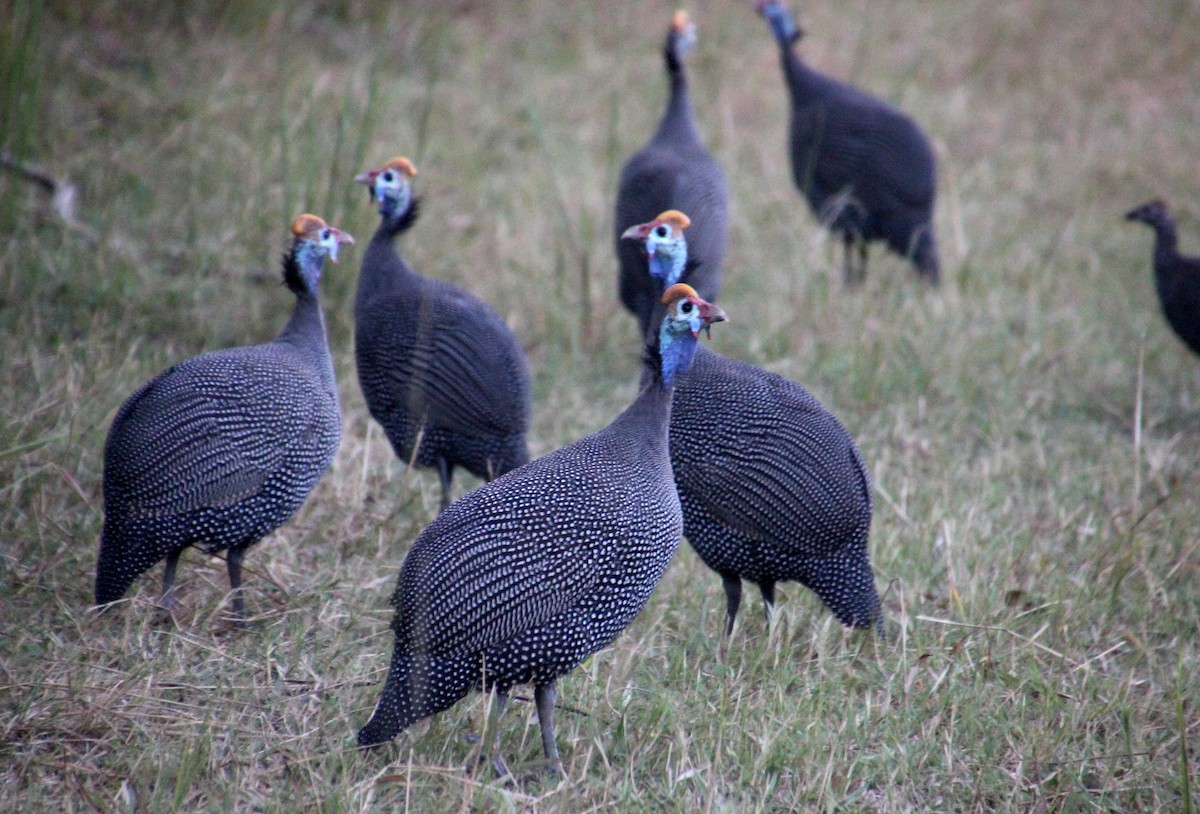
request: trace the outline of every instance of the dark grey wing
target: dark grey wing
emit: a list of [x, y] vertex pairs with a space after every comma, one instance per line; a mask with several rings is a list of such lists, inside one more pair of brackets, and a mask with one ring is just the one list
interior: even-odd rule
[[235, 503], [259, 492], [268, 478], [280, 468], [290, 446], [309, 440], [317, 430], [316, 404], [321, 400], [319, 385], [300, 368], [261, 359], [252, 347], [212, 353], [190, 359], [163, 372], [140, 389], [122, 406], [110, 430], [105, 451], [105, 488], [124, 498], [122, 505], [134, 516], [152, 517]]
[[628, 468], [628, 462], [606, 459], [596, 444], [590, 447], [586, 466], [578, 455], [585, 439], [505, 475], [454, 503], [417, 538], [403, 565], [392, 600], [397, 612], [393, 625], [397, 638], [415, 650], [451, 655], [469, 654], [509, 639], [578, 605], [604, 576], [612, 574], [618, 547], [614, 542], [639, 532], [614, 527], [612, 518], [625, 518], [632, 528], [649, 521], [629, 505], [631, 492], [626, 478], [589, 478], [583, 474], [590, 467]]
[[516, 338], [492, 308], [475, 296], [450, 286], [438, 286], [424, 308], [418, 331], [423, 339], [413, 347], [411, 375], [414, 386], [409, 390], [408, 409], [413, 414], [425, 413], [433, 424], [467, 435], [501, 435], [524, 432], [530, 419], [530, 380], [522, 349]]
[[[689, 465], [675, 468], [678, 485], [703, 505], [709, 515], [740, 535], [757, 540], [777, 542], [807, 538], [817, 528], [827, 534], [852, 535], [862, 525], [863, 511], [869, 516], [869, 487], [861, 458], [840, 422], [799, 385], [748, 365], [730, 363], [740, 380], [728, 382], [728, 387], [708, 387], [696, 409], [705, 409], [704, 432], [698, 428], [672, 435], [673, 446], [678, 438], [689, 446], [671, 452], [683, 456]], [[682, 422], [688, 418], [679, 408], [679, 392], [677, 388], [676, 409]], [[831, 518], [843, 528], [829, 529]]]

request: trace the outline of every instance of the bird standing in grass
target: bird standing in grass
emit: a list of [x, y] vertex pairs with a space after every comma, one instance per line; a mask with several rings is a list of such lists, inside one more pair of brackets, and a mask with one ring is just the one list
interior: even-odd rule
[[314, 215], [301, 215], [292, 222], [293, 247], [283, 258], [283, 281], [297, 298], [290, 321], [274, 342], [207, 353], [172, 366], [143, 386], [126, 401], [112, 423], [105, 446], [103, 484], [105, 515], [94, 586], [97, 605], [119, 600], [138, 576], [166, 557], [162, 604], [172, 608], [175, 570], [182, 551], [191, 544], [213, 553], [225, 550], [235, 615], [244, 621], [245, 611], [240, 589], [242, 559], [247, 548], [290, 519], [331, 463], [341, 438], [341, 424], [335, 378], [318, 297], [319, 281], [326, 256], [336, 262], [339, 246], [354, 240]]
[[[924, 278], [934, 283], [939, 281], [939, 263], [932, 221], [935, 198], [936, 176], [934, 153], [925, 134], [911, 118], [889, 104], [857, 88], [819, 73], [801, 60], [795, 48], [803, 33], [780, 1], [757, 2], [758, 11], [768, 20], [780, 48], [782, 68], [791, 100], [790, 151], [794, 182], [819, 220], [843, 239], [845, 254], [844, 275], [848, 284], [858, 283], [865, 279], [869, 241], [882, 240], [895, 252], [909, 259]], [[857, 268], [852, 257], [855, 246], [859, 254]]]
[[1179, 337], [1194, 352], [1200, 355], [1200, 257], [1185, 256], [1179, 252], [1176, 223], [1166, 202], [1156, 198], [1130, 211], [1125, 216], [1127, 220], [1144, 222], [1154, 229], [1156, 235], [1153, 256], [1153, 267], [1157, 292], [1163, 313], [1168, 323]]
[[397, 156], [378, 169], [362, 173], [354, 180], [367, 185], [374, 200], [378, 201], [381, 222], [363, 256], [355, 306], [355, 350], [359, 382], [370, 413], [383, 428], [397, 456], [406, 463], [437, 470], [442, 488], [442, 511], [449, 505], [453, 472], [458, 466], [487, 481], [529, 461], [526, 437], [531, 415], [531, 384], [521, 344], [493, 309], [477, 297], [448, 283], [416, 274], [398, 253], [394, 242], [417, 220], [418, 200], [412, 195], [411, 180], [418, 172], [408, 159]]
[[669, 100], [659, 127], [649, 142], [627, 162], [622, 171], [615, 210], [614, 243], [619, 265], [618, 285], [621, 302], [637, 318], [643, 335], [648, 329], [662, 289], [646, 281], [643, 257], [620, 237], [629, 226], [650, 220], [655, 214], [674, 206], [688, 211], [692, 219], [692, 266], [682, 281], [692, 285], [704, 299], [715, 303], [720, 291], [722, 265], [728, 237], [728, 195], [724, 171], [702, 143], [694, 118], [683, 60], [684, 54], [696, 44], [695, 26], [681, 10], [674, 15], [663, 50], [670, 86]]
[[[656, 343], [651, 343], [645, 356], [643, 386], [635, 401], [606, 428], [505, 475], [458, 500], [419, 535], [405, 559], [392, 597], [395, 643], [387, 679], [371, 719], [356, 737], [362, 747], [385, 742], [417, 720], [449, 708], [474, 688], [496, 692], [500, 711], [512, 686], [533, 683], [545, 755], [554, 770], [560, 768], [553, 721], [556, 680], [614, 640], [643, 608], [676, 550], [682, 531], [680, 507], [671, 473], [667, 434], [673, 388], [685, 379], [701, 330], [725, 316], [682, 283], [669, 289], [662, 298], [667, 310]], [[699, 392], [693, 406], [704, 410]], [[494, 751], [497, 769], [506, 772]]]
[[[758, 584], [768, 608], [774, 603], [776, 582], [795, 579], [815, 592], [845, 626], [881, 628], [880, 606], [867, 550], [872, 504], [868, 473], [859, 450], [839, 420], [801, 386], [782, 377], [698, 347], [689, 375], [676, 386], [670, 426], [670, 456], [683, 512], [685, 536], [704, 562], [721, 576], [727, 598], [726, 634], [732, 630], [741, 599], [743, 578]], [[641, 247], [649, 278], [661, 286], [671, 286], [687, 266], [686, 214], [668, 210], [652, 221], [631, 227], [623, 236]]]

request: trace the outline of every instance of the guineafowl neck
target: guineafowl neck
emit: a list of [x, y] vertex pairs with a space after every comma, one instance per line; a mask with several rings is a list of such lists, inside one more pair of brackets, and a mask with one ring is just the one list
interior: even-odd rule
[[311, 359], [321, 376], [323, 382], [333, 392], [334, 375], [327, 341], [325, 324], [317, 295], [306, 291], [297, 294], [297, 302], [290, 319], [276, 341], [294, 346]]
[[691, 110], [690, 93], [686, 79], [681, 68], [679, 72], [671, 74], [671, 87], [668, 105], [655, 137], [656, 140], [669, 139], [678, 139], [699, 140]]
[[808, 66], [799, 56], [791, 46], [781, 50], [781, 61], [783, 72], [794, 99], [802, 99], [820, 91], [828, 86], [829, 80], [817, 71]]
[[677, 283], [682, 280], [686, 264], [686, 256], [682, 257], [674, 256], [663, 257], [656, 253], [649, 258], [650, 273], [662, 291]]
[[398, 291], [414, 274], [400, 256], [396, 243], [398, 233], [386, 220], [381, 223], [364, 252], [357, 290], [356, 307], [361, 307], [376, 297]]
[[1155, 250], [1156, 258], [1173, 256], [1177, 252], [1178, 242], [1177, 232], [1174, 222], [1159, 220], [1153, 224], [1156, 233]]
[[660, 376], [648, 375], [643, 377], [641, 389], [636, 399], [613, 423], [613, 427], [630, 427], [627, 431], [628, 436], [636, 439], [646, 447], [645, 456], [655, 453], [666, 456], [673, 391], [673, 387], [664, 385]]

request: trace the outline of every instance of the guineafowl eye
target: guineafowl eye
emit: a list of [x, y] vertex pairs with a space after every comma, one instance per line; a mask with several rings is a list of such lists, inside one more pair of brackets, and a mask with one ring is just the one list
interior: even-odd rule
[[320, 235], [320, 241], [323, 242], [328, 241], [331, 237], [331, 231], [328, 229], [323, 229]]
[[655, 235], [660, 238], [667, 238], [669, 235], [669, 231], [667, 225], [659, 225], [655, 230]]
[[694, 305], [691, 301], [685, 300], [681, 302], [679, 309], [679, 313], [686, 316], [692, 313], [695, 309]]
[[382, 180], [387, 183], [391, 183], [395, 177], [392, 171], [389, 170], [382, 174]]

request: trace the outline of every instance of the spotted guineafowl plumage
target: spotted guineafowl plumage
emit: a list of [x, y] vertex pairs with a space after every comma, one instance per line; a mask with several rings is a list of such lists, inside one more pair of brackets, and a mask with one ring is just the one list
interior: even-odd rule
[[684, 53], [695, 45], [694, 26], [683, 12], [676, 12], [666, 39], [664, 55], [670, 86], [670, 97], [660, 125], [651, 140], [625, 164], [620, 179], [614, 218], [614, 243], [619, 266], [618, 288], [621, 302], [638, 320], [643, 335], [650, 324], [661, 290], [646, 281], [644, 261], [635, 247], [619, 238], [629, 226], [647, 221], [671, 206], [684, 209], [692, 217], [692, 266], [684, 279], [705, 299], [714, 303], [720, 294], [721, 269], [728, 238], [728, 197], [726, 180], [721, 167], [705, 147], [695, 124], [683, 62]]
[[454, 468], [462, 467], [481, 479], [490, 480], [529, 461], [526, 437], [531, 415], [531, 384], [521, 344], [493, 309], [477, 297], [448, 283], [419, 275], [400, 257], [394, 242], [416, 222], [418, 202], [411, 193], [411, 179], [417, 172], [409, 160], [397, 156], [381, 168], [358, 175], [356, 181], [367, 184], [380, 209], [381, 222], [364, 254], [355, 304], [355, 338], [358, 379], [370, 413], [383, 428], [397, 456], [406, 463], [437, 470], [442, 488], [442, 509], [449, 505]]
[[[775, 0], [758, 3], [759, 12], [768, 20], [780, 48], [782, 67], [791, 100], [790, 151], [794, 181], [815, 214], [833, 233], [841, 235], [845, 248], [845, 278], [851, 284], [865, 278], [869, 241], [883, 240], [892, 251], [910, 259], [919, 273], [933, 283], [939, 281], [939, 263], [932, 221], [935, 200], [936, 174], [934, 153], [925, 134], [907, 114], [855, 87], [822, 74], [802, 62], [794, 47], [803, 35], [788, 10]], [[859, 247], [859, 267], [854, 269], [853, 247]]]
[[125, 402], [112, 423], [104, 449], [104, 522], [94, 585], [97, 605], [119, 600], [138, 576], [166, 557], [162, 602], [169, 608], [176, 566], [182, 550], [192, 544], [214, 554], [225, 549], [236, 616], [245, 617], [240, 591], [242, 558], [246, 549], [289, 519], [297, 511], [330, 464], [341, 440], [341, 424], [335, 380], [317, 291], [326, 255], [336, 262], [338, 246], [353, 239], [313, 215], [301, 215], [292, 223], [293, 245], [283, 261], [284, 282], [297, 298], [291, 319], [274, 342], [207, 353], [174, 365], [144, 385]]
[[1194, 352], [1200, 355], [1200, 257], [1185, 256], [1179, 252], [1176, 223], [1166, 202], [1156, 198], [1126, 213], [1126, 219], [1145, 223], [1153, 228], [1156, 236], [1153, 257], [1153, 265], [1156, 288], [1163, 314], [1171, 327], [1179, 337]]
[[[555, 682], [591, 654], [610, 644], [641, 611], [673, 556], [682, 533], [682, 521], [667, 449], [672, 387], [688, 368], [700, 329], [725, 317], [686, 285], [678, 285], [663, 296], [668, 307], [656, 347], [651, 344], [646, 357], [647, 379], [635, 401], [608, 427], [500, 477], [456, 501], [418, 536], [404, 562], [393, 596], [395, 645], [386, 682], [372, 717], [357, 737], [363, 747], [385, 742], [416, 721], [452, 706], [472, 689], [495, 690], [501, 705], [511, 686], [533, 683], [546, 758], [557, 768], [553, 720]], [[693, 406], [703, 409], [698, 393]]]
[[[860, 452], [839, 420], [800, 385], [753, 366], [699, 347], [689, 374], [676, 386], [670, 428], [670, 455], [683, 511], [685, 536], [704, 562], [722, 577], [727, 598], [727, 633], [731, 631], [740, 604], [743, 578], [759, 585], [768, 608], [773, 604], [776, 582], [794, 580], [813, 590], [844, 625], [865, 628], [880, 623], [880, 606], [867, 550], [872, 508], [869, 477]], [[651, 279], [670, 286], [687, 265], [686, 214], [669, 210], [650, 222], [629, 228], [624, 237], [641, 246]]]

